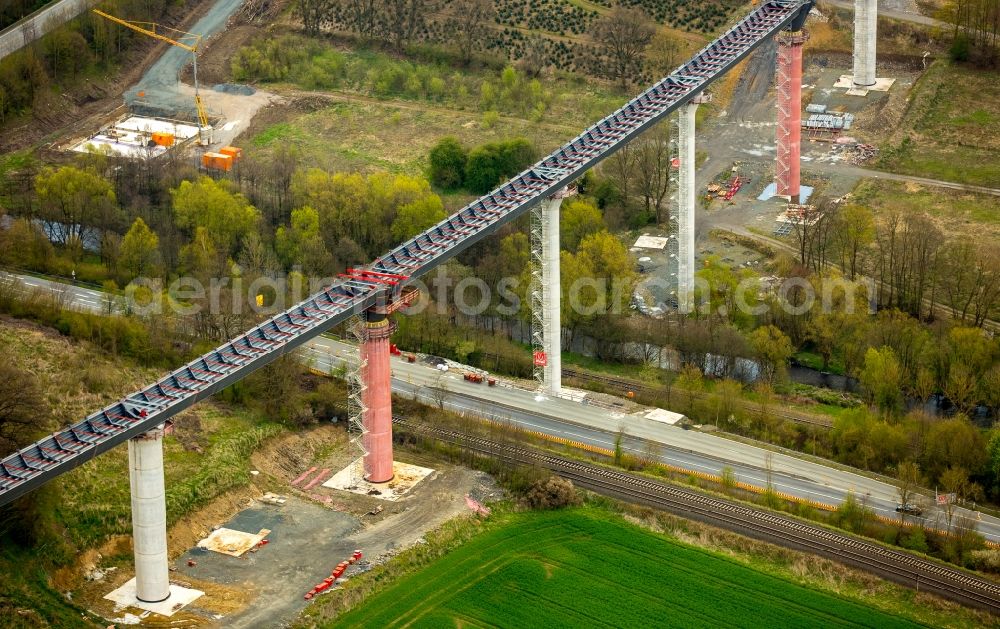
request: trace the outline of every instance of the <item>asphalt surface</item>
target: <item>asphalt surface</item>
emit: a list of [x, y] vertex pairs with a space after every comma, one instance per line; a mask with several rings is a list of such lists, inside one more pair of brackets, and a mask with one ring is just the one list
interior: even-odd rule
[[[878, 9], [878, 16], [929, 26], [940, 27], [952, 27], [949, 24], [924, 15], [914, 11], [899, 10], [880, 6]], [[823, 0], [825, 4], [829, 4], [841, 9], [854, 10], [854, 4], [853, 0]]]
[[[765, 488], [769, 481], [776, 491], [832, 505], [840, 504], [851, 492], [878, 514], [896, 518], [897, 491], [893, 485], [853, 472], [797, 457], [695, 430], [687, 430], [648, 419], [641, 414], [626, 414], [590, 404], [583, 400], [541, 398], [536, 393], [500, 382], [497, 387], [466, 382], [455, 369], [444, 373], [424, 363], [409, 363], [399, 357], [392, 357], [393, 392], [433, 406], [442, 401], [447, 410], [513, 423], [521, 427], [613, 450], [617, 432], [624, 431], [623, 450], [636, 455], [655, 456], [664, 462], [686, 469], [718, 475], [725, 466], [732, 468], [737, 480]], [[33, 290], [54, 290], [64, 297], [67, 306], [93, 312], [107, 313], [107, 298], [98, 291], [31, 276], [14, 275]], [[356, 347], [332, 339], [320, 338], [311, 342], [305, 350], [311, 365], [321, 371], [327, 371], [356, 357]], [[1000, 518], [959, 509], [955, 511], [977, 520], [977, 530], [988, 539], [1000, 542]], [[928, 505], [921, 520], [927, 527], [945, 528], [944, 512]], [[921, 502], [931, 504], [934, 498], [925, 495]], [[0, 277], [13, 275], [0, 271]]]

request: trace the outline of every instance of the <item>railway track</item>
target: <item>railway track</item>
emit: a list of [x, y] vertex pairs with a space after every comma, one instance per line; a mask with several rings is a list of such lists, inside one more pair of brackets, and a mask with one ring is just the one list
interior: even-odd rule
[[579, 486], [602, 494], [653, 507], [783, 546], [820, 555], [875, 574], [908, 587], [931, 592], [955, 601], [1000, 615], [1000, 585], [953, 568], [787, 517], [630, 474], [461, 433], [414, 423], [397, 416], [395, 423], [404, 428], [486, 456], [496, 457], [517, 464], [542, 467], [572, 481]]
[[[563, 377], [599, 383], [622, 393], [632, 392], [653, 395], [659, 393], [654, 387], [633, 381], [617, 377], [583, 372], [565, 368], [562, 371]], [[772, 408], [768, 412], [775, 417], [796, 423], [827, 429], [832, 428], [832, 422], [821, 418], [812, 417]], [[738, 406], [751, 413], [758, 414], [758, 411], [749, 404], [738, 402]], [[707, 394], [685, 391], [685, 395], [690, 395], [697, 399], [702, 400], [707, 398]]]

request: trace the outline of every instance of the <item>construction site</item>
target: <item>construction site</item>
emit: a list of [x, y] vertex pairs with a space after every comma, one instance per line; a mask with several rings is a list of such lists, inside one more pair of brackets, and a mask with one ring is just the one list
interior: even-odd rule
[[[876, 311], [827, 325], [776, 314], [787, 286], [877, 273], [888, 219], [878, 206], [931, 190], [936, 211], [898, 233], [936, 243], [988, 216], [947, 214], [939, 195], [1000, 198], [998, 187], [902, 172], [922, 158], [940, 98], [920, 94], [932, 78], [924, 29], [942, 27], [911, 2], [769, 0], [729, 11], [720, 25], [690, 30], [681, 19], [621, 6], [561, 10], [576, 30], [542, 21], [552, 40], [504, 48], [524, 27], [509, 6], [490, 3], [480, 48], [425, 48], [470, 7], [439, 7], [407, 35], [383, 15], [369, 33], [360, 17], [335, 12], [313, 20], [303, 3], [231, 0], [197, 2], [172, 25], [65, 0], [0, 30], [0, 54], [7, 55], [85, 12], [97, 25], [155, 46], [100, 105], [46, 137], [15, 119], [23, 154], [4, 162], [3, 231], [25, 255], [3, 265], [0, 334], [16, 352], [25, 399], [37, 380], [58, 411], [0, 452], [0, 508], [26, 510], [60, 501], [47, 530], [68, 531], [46, 570], [58, 604], [12, 603], [13, 615], [50, 622], [66, 609], [89, 625], [228, 626], [582, 625], [656, 626], [673, 601], [637, 609], [656, 593], [632, 582], [647, 572], [677, 585], [678, 604], [713, 625], [848, 622], [903, 626], [988, 624], [1000, 611], [993, 561], [1000, 548], [1000, 512], [990, 506], [986, 419], [996, 414], [989, 380], [996, 358], [989, 287], [973, 291], [974, 319], [941, 287], [921, 284], [908, 303], [880, 276], [893, 317], [914, 308], [912, 327], [956, 325], [927, 340], [920, 359], [951, 369], [966, 338], [982, 346], [967, 389], [914, 363], [895, 371], [897, 399], [875, 389], [876, 358], [892, 349]], [[600, 47], [601, 26], [631, 17], [649, 38], [673, 36], [680, 64], [646, 82], [631, 76], [581, 79], [585, 64], [530, 68], [531, 45], [563, 63], [570, 45]], [[180, 278], [233, 288], [211, 294], [162, 289], [164, 304], [216, 308], [193, 316], [140, 314], [126, 298], [139, 281]], [[517, 307], [504, 315], [487, 291], [472, 315], [459, 308], [465, 284], [495, 276], [515, 279]], [[977, 459], [931, 447], [912, 435], [959, 425]], [[862, 426], [869, 415], [892, 439], [873, 430], [853, 440], [871, 445], [856, 455], [842, 441], [845, 414]], [[709, 574], [732, 593], [726, 608], [690, 574]], [[284, 277], [319, 280], [305, 294], [263, 284]], [[843, 378], [843, 391], [795, 380], [806, 371]], [[880, 10], [892, 12], [892, 54], [880, 47]], [[585, 558], [604, 552], [611, 577], [594, 579]], [[580, 283], [609, 310], [595, 314], [578, 304]], [[994, 111], [963, 115], [953, 126], [992, 124]], [[918, 457], [925, 474], [902, 479], [907, 457]], [[826, 234], [859, 214], [852, 237]], [[925, 395], [904, 379], [938, 377]], [[842, 514], [863, 495], [859, 525]], [[79, 379], [57, 394], [55, 373]], [[57, 197], [60, 176], [81, 192]], [[454, 283], [452, 294], [429, 281], [433, 273]], [[11, 563], [38, 548], [11, 545]], [[100, 211], [67, 212], [68, 198]], [[612, 610], [607, 597], [627, 599], [629, 610]], [[911, 606], [914, 582], [930, 593]], [[28, 238], [39, 224], [49, 247]], [[989, 134], [970, 151], [993, 150]]]
[[[91, 12], [120, 28], [124, 28], [170, 46], [124, 95], [124, 104], [113, 113], [117, 117], [101, 123], [100, 128], [83, 137], [74, 138], [63, 144], [62, 149], [82, 153], [92, 152], [142, 160], [161, 158], [169, 152], [177, 153], [183, 159], [192, 159], [204, 171], [230, 172], [239, 161], [242, 150], [228, 144], [247, 127], [257, 110], [273, 100], [272, 95], [246, 85], [216, 84], [205, 94], [198, 77], [198, 55], [205, 42], [224, 29], [227, 21], [244, 6], [241, 1], [216, 2], [211, 10], [192, 26], [192, 32], [182, 31], [153, 23], [128, 21], [96, 9]], [[192, 86], [182, 84], [181, 75], [191, 71]]]

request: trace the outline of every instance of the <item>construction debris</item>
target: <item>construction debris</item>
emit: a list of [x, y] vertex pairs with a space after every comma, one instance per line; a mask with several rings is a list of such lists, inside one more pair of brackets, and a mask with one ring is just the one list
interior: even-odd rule
[[876, 146], [869, 144], [859, 144], [854, 147], [849, 159], [851, 163], [858, 165], [864, 164], [874, 159], [878, 156], [879, 150]]
[[278, 506], [284, 505], [286, 502], [286, 497], [282, 495], [278, 495], [270, 492], [267, 492], [260, 500], [266, 504]]

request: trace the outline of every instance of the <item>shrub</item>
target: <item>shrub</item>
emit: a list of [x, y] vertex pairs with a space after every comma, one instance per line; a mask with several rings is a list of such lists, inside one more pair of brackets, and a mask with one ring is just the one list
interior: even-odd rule
[[555, 509], [574, 505], [579, 503], [579, 497], [571, 481], [557, 476], [551, 476], [536, 481], [528, 490], [525, 496], [527, 503], [534, 509]]
[[481, 194], [488, 192], [505, 178], [516, 174], [532, 163], [535, 157], [534, 147], [526, 139], [518, 138], [506, 142], [490, 143], [479, 146], [469, 154], [465, 172], [465, 183], [470, 192]]
[[447, 190], [459, 188], [463, 185], [466, 166], [468, 156], [465, 149], [456, 138], [449, 136], [439, 141], [432, 149], [430, 153], [430, 180], [434, 185]]

